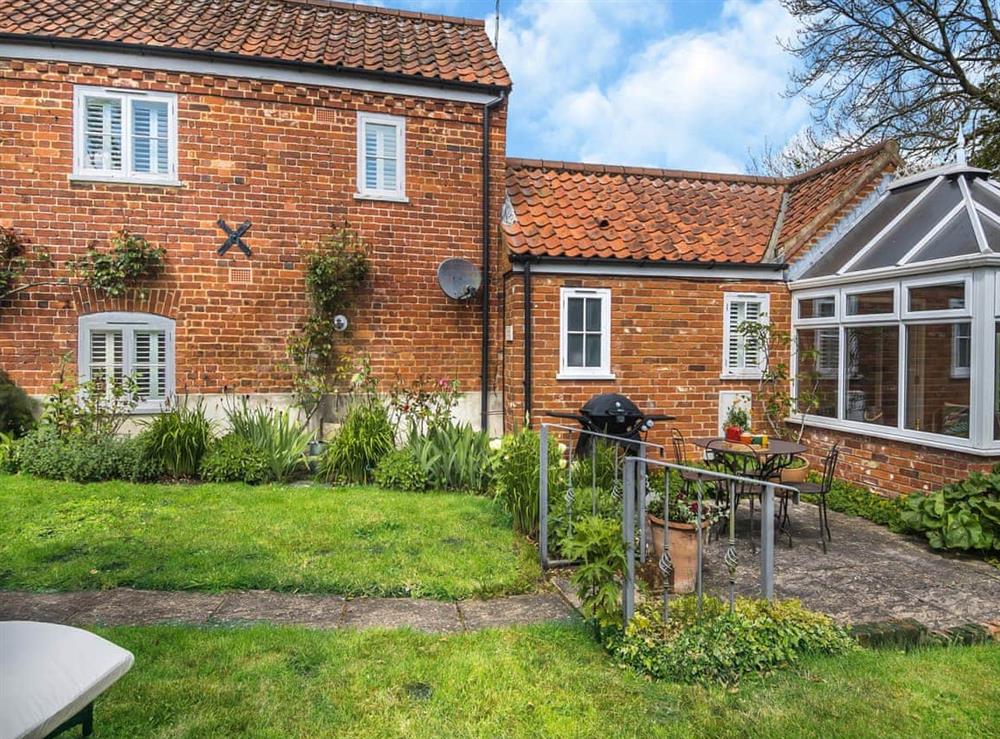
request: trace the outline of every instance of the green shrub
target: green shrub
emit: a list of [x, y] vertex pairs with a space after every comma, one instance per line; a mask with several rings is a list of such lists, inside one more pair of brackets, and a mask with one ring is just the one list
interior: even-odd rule
[[938, 549], [972, 550], [990, 554], [1000, 552], [1000, 464], [989, 474], [974, 472], [965, 480], [950, 484], [933, 493], [912, 493], [904, 501], [900, 517], [904, 525], [911, 531], [923, 533], [932, 547]]
[[0, 434], [5, 434], [16, 438], [22, 436], [35, 426], [35, 419], [33, 413], [34, 403], [22, 389], [18, 387], [4, 370], [0, 369]]
[[[492, 454], [490, 463], [495, 497], [512, 517], [515, 530], [523, 534], [535, 535], [538, 525], [540, 460], [539, 447], [539, 435], [530, 428], [526, 427], [491, 443]], [[562, 458], [564, 447], [550, 442], [548, 464], [549, 494], [553, 497], [562, 494], [565, 462]]]
[[121, 448], [118, 475], [120, 479], [139, 483], [156, 481], [164, 476], [165, 471], [162, 463], [156, 454], [151, 450], [151, 437], [144, 432], [136, 436], [120, 440]]
[[213, 437], [212, 425], [205, 414], [203, 406], [200, 402], [192, 407], [185, 404], [179, 405], [159, 415], [147, 424], [144, 434], [148, 436], [149, 451], [162, 464], [164, 469], [169, 476], [191, 478], [197, 474], [202, 457]]
[[622, 616], [620, 608], [621, 578], [626, 566], [620, 519], [586, 515], [575, 523], [571, 534], [561, 542], [562, 549], [567, 558], [580, 561], [570, 578], [581, 601], [581, 610], [584, 616], [594, 622], [598, 630], [620, 627]]
[[288, 480], [296, 471], [305, 468], [305, 454], [312, 437], [311, 432], [292, 418], [290, 412], [263, 407], [251, 408], [244, 397], [241, 402], [230, 406], [226, 411], [231, 433], [246, 440], [257, 452], [254, 457], [265, 461], [267, 468], [267, 478], [276, 481]]
[[15, 453], [19, 471], [28, 474], [48, 479], [64, 480], [69, 478], [70, 461], [65, 449], [66, 443], [52, 426], [43, 424], [30, 432], [16, 442]]
[[319, 474], [322, 480], [333, 483], [367, 483], [371, 481], [374, 470], [383, 457], [394, 450], [394, 430], [385, 407], [378, 400], [366, 402], [358, 402], [351, 406], [339, 431], [329, 444], [320, 464]]
[[446, 423], [430, 427], [425, 436], [415, 432], [411, 434], [407, 445], [427, 476], [430, 487], [435, 489], [485, 492], [489, 481], [489, 462], [490, 458], [489, 441], [486, 434], [476, 430], [467, 424]]
[[[868, 488], [835, 479], [827, 496], [827, 505], [832, 510], [846, 514], [861, 517], [887, 527], [897, 532], [903, 530], [903, 525], [900, 517], [902, 498], [891, 499], [876, 494]], [[802, 499], [812, 502], [817, 502], [816, 496], [804, 495]], [[821, 482], [820, 475], [813, 473], [809, 478], [815, 482]]]
[[19, 468], [18, 446], [17, 441], [13, 436], [7, 433], [0, 432], [0, 474], [14, 474], [18, 472]]
[[267, 455], [244, 437], [232, 433], [212, 442], [202, 458], [199, 469], [199, 476], [204, 480], [210, 482], [244, 482], [250, 484], [259, 484], [271, 480], [271, 469]]
[[594, 439], [591, 451], [582, 455], [574, 456], [571, 472], [574, 486], [578, 488], [584, 487], [610, 491], [616, 478], [620, 478], [622, 465], [621, 461], [622, 453], [617, 444], [608, 443], [600, 439]]
[[66, 480], [83, 483], [121, 479], [138, 482], [154, 480], [162, 475], [162, 469], [155, 458], [149, 457], [148, 440], [140, 436], [135, 438], [103, 436], [89, 438], [81, 436], [61, 437], [51, 426], [43, 425], [15, 442], [16, 470], [45, 479]]
[[734, 612], [730, 615], [728, 605], [717, 599], [705, 596], [702, 614], [698, 616], [695, 595], [671, 598], [669, 625], [664, 625], [660, 604], [651, 601], [639, 607], [635, 616], [624, 632], [617, 631], [608, 640], [608, 649], [621, 662], [653, 677], [686, 682], [736, 684], [745, 674], [765, 673], [796, 662], [806, 654], [839, 654], [854, 648], [855, 644], [843, 629], [832, 622], [827, 616], [809, 611], [793, 600], [770, 603], [764, 600], [738, 598]]
[[384, 456], [375, 468], [374, 477], [375, 483], [382, 488], [409, 491], [422, 491], [430, 488], [430, 482], [427, 472], [414, 455], [410, 448], [393, 451]]

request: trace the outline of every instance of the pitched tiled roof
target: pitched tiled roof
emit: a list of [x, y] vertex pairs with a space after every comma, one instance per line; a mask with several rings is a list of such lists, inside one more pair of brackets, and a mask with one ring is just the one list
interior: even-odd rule
[[318, 0], [3, 0], [0, 4], [0, 36], [70, 41], [95, 41], [143, 47], [159, 47], [211, 54], [235, 55], [271, 61], [313, 64], [344, 70], [396, 74], [443, 81], [509, 87], [511, 80], [480, 21]]
[[502, 225], [508, 249], [515, 255], [636, 259], [658, 261], [746, 263], [781, 262], [785, 255], [782, 247], [794, 244], [808, 229], [821, 227], [835, 212], [828, 213], [822, 223], [814, 223], [829, 203], [878, 176], [885, 165], [885, 153], [896, 149], [882, 144], [789, 179], [514, 159], [508, 159], [507, 188], [512, 214]]

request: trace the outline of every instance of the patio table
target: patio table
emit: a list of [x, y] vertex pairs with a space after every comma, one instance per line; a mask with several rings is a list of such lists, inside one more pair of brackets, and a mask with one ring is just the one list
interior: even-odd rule
[[[738, 443], [730, 443], [723, 437], [703, 437], [691, 440], [696, 446], [717, 453], [727, 454], [727, 448], [732, 456], [750, 457], [752, 452], [764, 471], [758, 473], [763, 478], [774, 479], [780, 476], [781, 470], [790, 465], [793, 457], [808, 450], [804, 444], [778, 439], [770, 439], [767, 448]], [[775, 534], [782, 533], [788, 536], [790, 547], [792, 538], [788, 526], [788, 495], [782, 495], [780, 508], [775, 515], [778, 524]], [[741, 474], [740, 470], [731, 465], [726, 465], [730, 474]], [[751, 533], [753, 507], [751, 497]], [[798, 503], [797, 495], [793, 502]]]

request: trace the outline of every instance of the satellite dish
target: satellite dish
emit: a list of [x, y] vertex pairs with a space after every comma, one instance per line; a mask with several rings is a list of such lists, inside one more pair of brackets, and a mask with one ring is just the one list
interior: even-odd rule
[[474, 298], [481, 285], [481, 274], [479, 268], [467, 259], [459, 258], [450, 258], [440, 264], [437, 271], [437, 279], [442, 290], [448, 297], [458, 300], [468, 300]]

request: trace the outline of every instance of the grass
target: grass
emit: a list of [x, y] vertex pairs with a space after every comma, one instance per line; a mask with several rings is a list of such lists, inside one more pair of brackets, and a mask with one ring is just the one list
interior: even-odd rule
[[860, 650], [845, 657], [808, 660], [796, 670], [745, 683], [737, 692], [650, 681], [612, 664], [581, 625], [545, 625], [438, 637], [403, 631], [327, 632], [275, 627], [205, 628], [172, 626], [102, 629], [100, 633], [136, 653], [134, 670], [97, 703], [97, 737], [195, 737], [218, 736], [277, 737], [348, 736], [352, 737], [703, 736], [793, 737], [798, 736], [985, 736], [996, 733], [996, 708], [1000, 703], [1000, 647], [994, 645], [897, 653]]
[[252, 588], [351, 595], [414, 596], [450, 599], [531, 591], [540, 575], [533, 548], [512, 533], [510, 519], [489, 499], [470, 495], [401, 493], [361, 487], [350, 488], [224, 485], [139, 485], [119, 482], [85, 485], [0, 475], [0, 589], [75, 590], [127, 586], [150, 589], [215, 591]]

